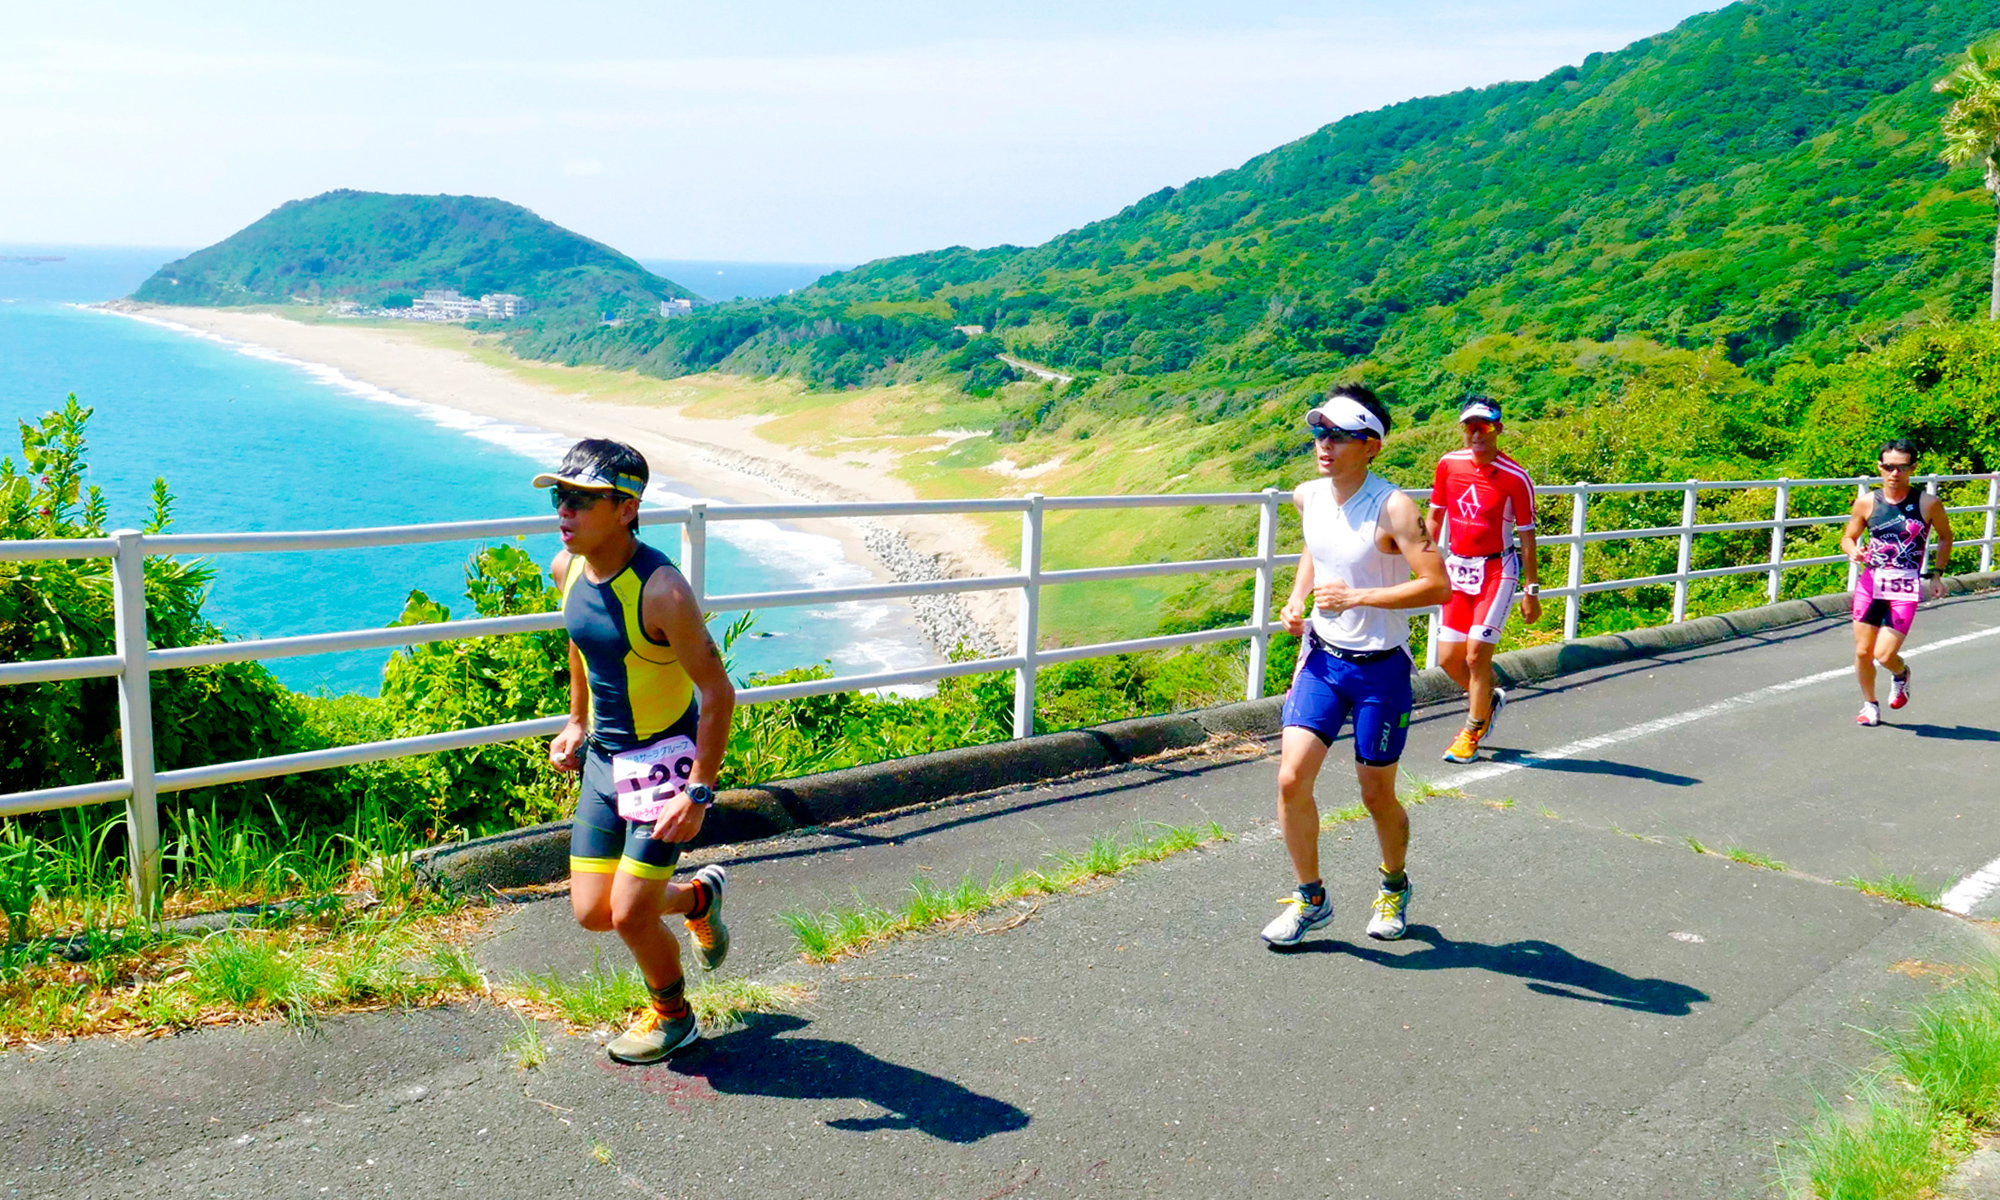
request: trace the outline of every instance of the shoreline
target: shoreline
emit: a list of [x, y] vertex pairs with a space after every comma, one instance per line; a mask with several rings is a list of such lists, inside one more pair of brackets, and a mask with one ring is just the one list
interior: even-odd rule
[[[877, 464], [826, 459], [762, 438], [755, 429], [765, 418], [692, 418], [671, 401], [642, 405], [599, 400], [535, 383], [450, 347], [427, 344], [401, 330], [298, 322], [267, 312], [113, 302], [89, 307], [258, 348], [333, 371], [400, 398], [571, 438], [609, 435], [632, 444], [646, 455], [659, 485], [723, 504], [829, 502], [918, 499], [913, 489]], [[883, 583], [1010, 573], [1015, 568], [987, 550], [976, 526], [960, 517], [930, 516], [783, 523], [788, 527], [835, 537], [846, 559]], [[985, 657], [1012, 643], [1015, 614], [1011, 596], [1005, 591], [908, 599], [917, 628], [940, 660], [963, 644]]]

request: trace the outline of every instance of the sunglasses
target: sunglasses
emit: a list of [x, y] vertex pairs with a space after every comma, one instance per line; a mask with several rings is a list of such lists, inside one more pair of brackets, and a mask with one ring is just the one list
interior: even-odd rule
[[1461, 423], [1463, 429], [1473, 434], [1485, 434], [1496, 430], [1496, 425], [1492, 422], [1480, 419], [1466, 421]]
[[1314, 439], [1322, 441], [1345, 442], [1358, 442], [1365, 441], [1375, 436], [1371, 430], [1350, 431], [1324, 425], [1309, 425], [1308, 429]]
[[587, 511], [599, 501], [613, 499], [610, 494], [562, 487], [554, 487], [549, 490], [552, 508], [559, 510], [566, 508], [575, 511]]
[[1913, 463], [1900, 463], [1878, 462], [1879, 469], [1886, 473], [1907, 473], [1913, 469]]

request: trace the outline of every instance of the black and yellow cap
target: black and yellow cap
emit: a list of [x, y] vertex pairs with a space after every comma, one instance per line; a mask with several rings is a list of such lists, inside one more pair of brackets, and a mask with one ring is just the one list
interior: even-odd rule
[[609, 489], [634, 497], [642, 497], [650, 476], [648, 464], [639, 452], [627, 444], [608, 439], [587, 439], [574, 445], [556, 470], [536, 475], [531, 482], [531, 487], [540, 488], [564, 485], [580, 488]]

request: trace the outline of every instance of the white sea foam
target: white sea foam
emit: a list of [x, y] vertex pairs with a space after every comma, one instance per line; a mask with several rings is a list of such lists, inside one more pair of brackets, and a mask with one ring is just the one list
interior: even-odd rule
[[[337, 368], [151, 315], [87, 305], [72, 305], [80, 309], [122, 317], [223, 346], [239, 354], [303, 372], [324, 385], [357, 398], [399, 408], [436, 425], [505, 448], [537, 467], [558, 461], [575, 439], [549, 430], [503, 421], [454, 407], [413, 399], [354, 377]], [[818, 589], [860, 585], [873, 579], [869, 569], [848, 559], [838, 538], [787, 528], [768, 520], [722, 520], [711, 523], [711, 534], [801, 586]], [[879, 626], [890, 613], [884, 605], [843, 604], [806, 613], [845, 626], [850, 636], [833, 656], [835, 662], [879, 670], [904, 669], [929, 661], [927, 651], [909, 639], [895, 637], [859, 638]], [[667, 482], [656, 480], [646, 488], [646, 500], [670, 507], [699, 499], [718, 509], [729, 502], [679, 490]]]

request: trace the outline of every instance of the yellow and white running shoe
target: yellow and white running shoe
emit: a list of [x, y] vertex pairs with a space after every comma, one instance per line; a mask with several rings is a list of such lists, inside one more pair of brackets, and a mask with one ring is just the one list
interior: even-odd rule
[[1406, 880], [1404, 888], [1399, 891], [1380, 889], [1373, 905], [1373, 914], [1366, 928], [1367, 937], [1378, 940], [1395, 940], [1403, 937], [1407, 927], [1407, 909], [1415, 887]]

